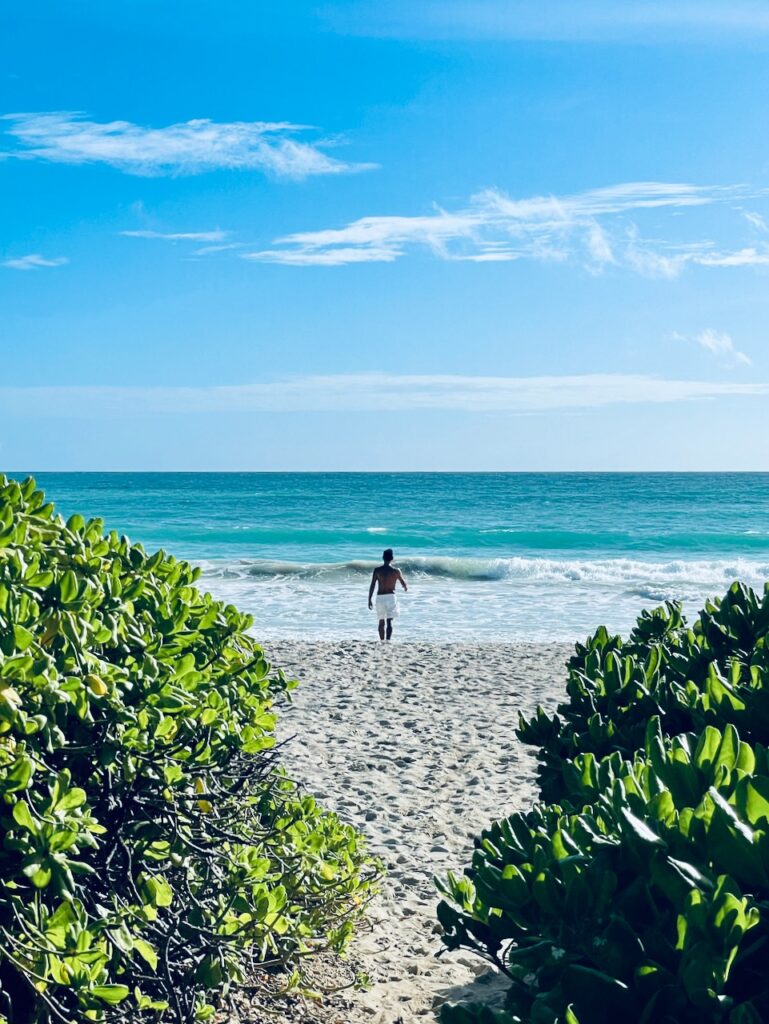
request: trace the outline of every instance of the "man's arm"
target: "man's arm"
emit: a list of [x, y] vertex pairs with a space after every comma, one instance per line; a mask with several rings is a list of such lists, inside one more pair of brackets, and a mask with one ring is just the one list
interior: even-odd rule
[[400, 570], [398, 570], [398, 578], [405, 592], [409, 589], [404, 578]]
[[377, 580], [377, 574], [376, 569], [373, 574], [369, 589], [368, 598], [368, 607], [370, 610], [373, 606], [372, 603], [372, 599]]

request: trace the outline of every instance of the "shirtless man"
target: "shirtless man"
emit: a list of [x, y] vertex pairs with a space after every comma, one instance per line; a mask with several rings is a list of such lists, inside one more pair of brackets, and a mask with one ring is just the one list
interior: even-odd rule
[[378, 619], [378, 633], [381, 641], [390, 640], [392, 636], [392, 620], [398, 613], [398, 604], [395, 589], [399, 581], [405, 591], [409, 590], [400, 570], [391, 565], [394, 557], [393, 549], [388, 549], [383, 552], [383, 564], [374, 570], [369, 590], [368, 601], [369, 610], [373, 607], [372, 600], [375, 589], [378, 585], [376, 600], [376, 611]]

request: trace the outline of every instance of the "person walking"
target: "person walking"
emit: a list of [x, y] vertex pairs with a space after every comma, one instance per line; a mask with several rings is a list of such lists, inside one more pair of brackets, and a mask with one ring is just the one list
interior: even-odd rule
[[398, 600], [396, 592], [396, 586], [399, 582], [405, 591], [409, 590], [400, 569], [392, 565], [394, 554], [392, 549], [388, 548], [383, 553], [383, 564], [374, 570], [369, 588], [368, 601], [368, 608], [372, 609], [375, 589], [377, 590], [376, 597], [376, 612], [378, 620], [378, 630], [380, 641], [390, 640], [392, 636], [392, 620], [398, 613]]

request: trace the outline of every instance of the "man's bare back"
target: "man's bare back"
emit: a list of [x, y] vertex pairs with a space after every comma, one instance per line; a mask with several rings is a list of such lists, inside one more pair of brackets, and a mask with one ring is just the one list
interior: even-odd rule
[[397, 599], [395, 595], [396, 587], [399, 581], [404, 591], [409, 590], [400, 569], [391, 565], [394, 556], [391, 548], [383, 552], [383, 564], [374, 570], [369, 588], [368, 601], [368, 607], [372, 610], [374, 593], [376, 588], [378, 628], [380, 640], [391, 639], [392, 633], [392, 618], [398, 614]]
[[386, 563], [374, 570], [373, 576], [373, 580], [378, 583], [378, 588], [377, 593], [382, 594], [391, 594], [395, 593], [396, 585], [399, 580], [406, 587], [403, 577], [400, 570]]

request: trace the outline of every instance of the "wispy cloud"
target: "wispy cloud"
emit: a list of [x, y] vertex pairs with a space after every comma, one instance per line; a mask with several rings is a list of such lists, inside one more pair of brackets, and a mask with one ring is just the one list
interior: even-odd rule
[[23, 271], [31, 271], [61, 266], [66, 264], [70, 261], [65, 257], [46, 258], [39, 254], [30, 254], [16, 258], [10, 258], [2, 261], [2, 266], [11, 269]]
[[743, 211], [744, 218], [754, 227], [763, 233], [769, 232], [769, 228], [763, 216], [757, 212], [753, 211]]
[[732, 337], [728, 333], [715, 330], [710, 327], [695, 335], [687, 336], [674, 332], [673, 336], [675, 340], [693, 342], [726, 365], [741, 365], [748, 366], [752, 365], [752, 361], [748, 355], [735, 347]]
[[111, 417], [156, 414], [250, 412], [318, 412], [408, 410], [448, 410], [472, 413], [498, 412], [529, 413], [563, 409], [582, 409], [628, 404], [660, 404], [733, 397], [764, 396], [769, 394], [769, 384], [667, 379], [646, 375], [612, 374], [590, 374], [571, 376], [501, 377], [450, 375], [409, 375], [368, 373], [298, 377], [251, 385], [200, 387], [42, 387], [24, 388], [0, 387], [0, 412], [4, 415], [34, 415]]
[[538, 196], [522, 199], [512, 198], [497, 189], [488, 189], [472, 196], [467, 205], [453, 212], [436, 206], [430, 214], [411, 216], [366, 216], [339, 228], [293, 233], [276, 239], [271, 248], [243, 253], [244, 259], [298, 266], [330, 266], [366, 262], [391, 262], [420, 246], [441, 259], [479, 262], [530, 259], [545, 262], [578, 261], [593, 273], [612, 265], [620, 265], [650, 276], [675, 277], [689, 264], [708, 266], [740, 266], [769, 264], [769, 246], [722, 251], [709, 241], [682, 244], [643, 240], [628, 215], [707, 206], [751, 195], [744, 186], [704, 186], [651, 182], [632, 182], [566, 196]]
[[386, 4], [372, 0], [358, 0], [342, 3], [337, 1], [326, 4], [323, 13], [328, 23], [339, 32], [366, 36], [440, 40], [446, 39], [541, 40], [565, 41], [626, 40], [649, 42], [672, 39], [688, 42], [705, 38], [721, 41], [736, 37], [748, 38], [769, 33], [769, 10], [763, 0], [678, 0], [674, 3], [664, 0], [590, 0], [577, 4], [570, 0], [465, 0], [391, 0]]
[[164, 232], [146, 229], [130, 230], [120, 231], [120, 235], [127, 237], [173, 241], [210, 242], [214, 243], [223, 241], [229, 236], [230, 232], [217, 229], [210, 231], [188, 232]]
[[194, 256], [210, 255], [226, 251], [236, 250], [242, 247], [243, 243], [235, 242], [206, 245], [194, 250], [192, 254]]
[[5, 114], [2, 119], [8, 125], [6, 132], [16, 143], [16, 148], [1, 154], [5, 158], [13, 157], [68, 164], [105, 164], [129, 174], [149, 176], [193, 174], [225, 168], [258, 170], [274, 177], [300, 179], [310, 176], [347, 173], [368, 169], [375, 165], [345, 162], [330, 156], [324, 150], [329, 145], [321, 141], [312, 142], [296, 137], [310, 130], [306, 126], [283, 122], [241, 122], [219, 123], [206, 119], [198, 119], [159, 128], [147, 127], [124, 121], [96, 122], [79, 113], [67, 112]]
[[232, 232], [219, 229], [207, 231], [167, 232], [150, 229], [136, 229], [118, 232], [121, 236], [133, 238], [156, 240], [174, 243], [197, 243], [198, 247], [191, 250], [189, 258], [206, 256], [239, 249], [243, 247], [244, 243], [230, 240]]
[[706, 329], [694, 337], [696, 342], [704, 349], [714, 355], [742, 365], [752, 365], [752, 360], [743, 352], [736, 349], [732, 339], [729, 334], [711, 329]]

